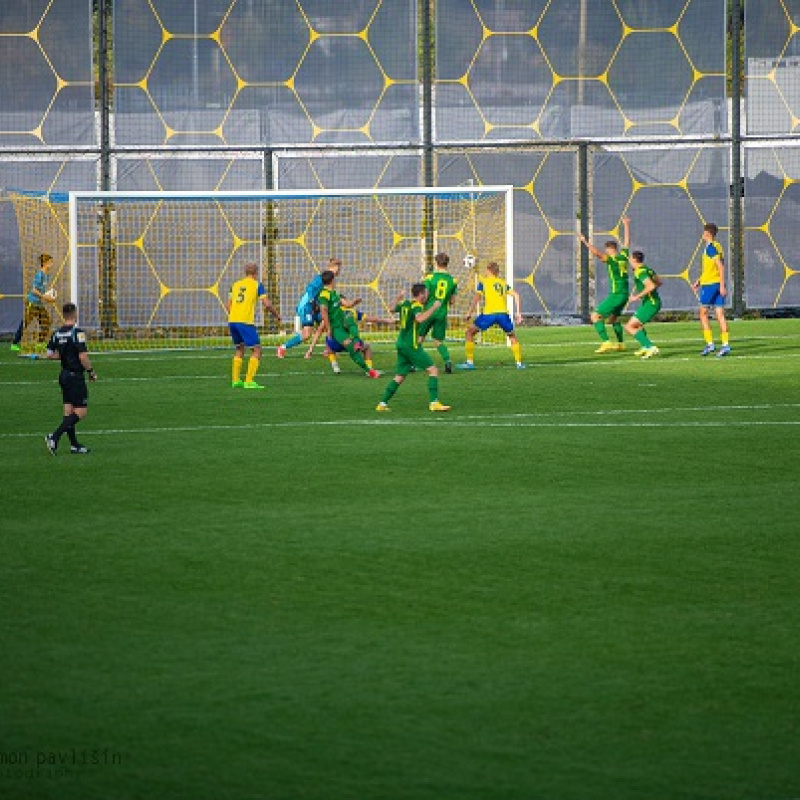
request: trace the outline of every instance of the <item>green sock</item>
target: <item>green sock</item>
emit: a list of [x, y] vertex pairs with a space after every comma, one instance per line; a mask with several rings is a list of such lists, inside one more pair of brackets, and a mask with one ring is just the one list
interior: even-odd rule
[[644, 329], [642, 328], [635, 334], [635, 338], [640, 345], [644, 348], [649, 348], [653, 347], [653, 343], [648, 337]]
[[438, 401], [438, 377], [433, 376], [429, 376], [428, 383], [429, 401], [432, 403]]
[[369, 369], [361, 353], [361, 352], [355, 350], [353, 342], [345, 346], [352, 360], [361, 368], [365, 371], [368, 371]]
[[605, 342], [610, 341], [606, 330], [605, 322], [602, 320], [598, 320], [594, 325], [594, 327], [602, 341]]
[[393, 379], [387, 386], [382, 398], [382, 402], [387, 404], [397, 391], [400, 385]]
[[446, 345], [443, 343], [437, 346], [437, 350], [446, 364], [450, 362], [450, 356], [449, 351]]
[[615, 322], [612, 327], [618, 342], [621, 343], [623, 342], [623, 327], [621, 323]]

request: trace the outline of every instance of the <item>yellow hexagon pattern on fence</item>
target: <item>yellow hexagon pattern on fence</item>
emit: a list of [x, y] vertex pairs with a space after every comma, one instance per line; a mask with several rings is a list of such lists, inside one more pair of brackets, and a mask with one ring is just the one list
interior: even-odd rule
[[[227, 7], [217, 28], [207, 33], [175, 33], [169, 29], [159, 9], [159, 0], [143, 0], [160, 30], [160, 41], [155, 42], [152, 61], [135, 82], [115, 82], [116, 89], [141, 91], [163, 127], [163, 145], [174, 143], [183, 135], [211, 137], [218, 144], [241, 144], [231, 140], [227, 126], [239, 98], [249, 91], [272, 91], [293, 99], [292, 106], [307, 120], [308, 135], [299, 140], [307, 143], [323, 140], [326, 135], [351, 133], [368, 141], [375, 139], [373, 128], [382, 103], [395, 86], [417, 87], [416, 77], [396, 77], [386, 61], [392, 54], [383, 54], [373, 35], [376, 19], [384, 8], [390, 8], [388, 0], [375, 0], [359, 22], [361, 28], [350, 31], [327, 31], [314, 28], [314, 17], [305, 7], [311, 0], [292, 0], [283, 12], [297, 16], [293, 23], [305, 31], [297, 39], [296, 62], [273, 80], [249, 76], [255, 65], [236, 55], [242, 22], [234, 16], [244, 7], [240, 0], [225, 0]], [[160, 103], [157, 88], [162, 78], [160, 67], [166, 53], [188, 42], [210, 51], [219, 65], [219, 81], [225, 83], [227, 103], [214, 114], [203, 108], [208, 117], [207, 124], [199, 129], [185, 130]], [[347, 124], [330, 125], [319, 112], [318, 95], [336, 75], [329, 65], [331, 53], [346, 46], [350, 50], [346, 59], [358, 73], [358, 83], [363, 109], [348, 108]], [[321, 72], [316, 62], [320, 57], [328, 65]], [[180, 112], [197, 112], [201, 108], [187, 107]]]
[[[761, 11], [762, 14], [770, 13], [770, 27], [774, 32], [784, 29], [784, 37], [782, 45], [776, 53], [770, 55], [771, 68], [762, 72], [757, 68], [753, 68], [752, 59], [748, 64], [747, 80], [749, 85], [748, 98], [752, 103], [760, 96], [766, 83], [779, 99], [787, 113], [791, 133], [796, 133], [800, 127], [800, 94], [798, 94], [794, 70], [784, 69], [785, 59], [792, 51], [797, 52], [793, 45], [800, 31], [800, 27], [795, 22], [792, 11], [797, 18], [796, 3], [790, 4], [785, 0], [774, 0], [770, 7]], [[784, 133], [782, 126], [778, 132]]]
[[[33, 106], [20, 115], [19, 126], [6, 128], [3, 121], [9, 113], [8, 106], [0, 110], [0, 145], [12, 137], [33, 137], [40, 145], [51, 143], [45, 132], [45, 125], [59, 98], [65, 91], [73, 87], [91, 88], [92, 81], [69, 80], [60, 66], [65, 44], [63, 37], [56, 34], [51, 42], [49, 33], [59, 25], [58, 15], [62, 8], [56, 0], [34, 0], [29, 3], [21, 3], [4, 14], [7, 27], [0, 30], [0, 47], [4, 52], [0, 68], [0, 84], [9, 96], [24, 96]], [[83, 43], [86, 48], [86, 62], [84, 66], [88, 71], [91, 58], [88, 36], [83, 36]], [[94, 113], [90, 99], [84, 110], [87, 117], [92, 117]], [[21, 16], [14, 20], [15, 13]], [[37, 103], [30, 100], [35, 96]]]
[[[680, 4], [668, 4], [675, 9], [668, 21], [662, 8], [657, 9], [663, 24], [657, 27], [641, 27], [619, 0], [612, 0], [600, 10], [615, 17], [614, 24], [620, 26], [618, 39], [608, 55], [580, 71], [563, 64], [563, 44], [549, 26], [554, 15], [566, 9], [565, 3], [554, 0], [539, 3], [540, 10], [515, 10], [520, 20], [513, 30], [492, 29], [488, 12], [479, 8], [479, 0], [462, 0], [472, 8], [480, 33], [478, 42], [464, 72], [457, 77], [438, 78], [437, 86], [453, 86], [466, 93], [480, 117], [483, 127], [483, 138], [503, 138], [503, 130], [528, 129], [534, 136], [548, 138], [541, 128], [558, 92], [571, 83], [581, 92], [607, 94], [619, 120], [622, 135], [649, 134], [655, 126], [667, 127], [675, 135], [685, 134], [682, 115], [698, 83], [707, 78], [723, 78], [726, 73], [701, 70], [683, 38], [683, 26], [695, 0], [685, 0]], [[502, 108], [491, 106], [502, 86], [492, 87], [483, 80], [484, 62], [495, 63], [499, 59], [493, 50], [500, 50], [505, 58], [514, 60], [516, 70], [528, 69], [530, 76], [518, 74], [517, 79], [525, 88], [529, 104], [516, 104], [513, 112], [521, 117], [513, 122], [503, 119]], [[668, 112], [661, 118], [640, 118], [626, 96], [631, 73], [656, 57], [665, 69], [658, 90]], [[438, 34], [446, 47], [446, 34], [440, 29]], [[577, 24], [576, 3], [570, 3]], [[592, 30], [587, 33], [592, 45]], [[724, 57], [722, 49], [716, 56]]]
[[[749, 267], [747, 279], [759, 282], [759, 289], [764, 290], [768, 285], [777, 292], [773, 300], [769, 300], [769, 305], [776, 309], [780, 304], [791, 305], [795, 301], [784, 297], [790, 284], [794, 290], [800, 280], [800, 270], [789, 265], [796, 262], [797, 236], [796, 229], [797, 223], [794, 211], [800, 195], [800, 175], [797, 171], [798, 151], [793, 149], [782, 151], [771, 148], [758, 154], [771, 160], [782, 180], [782, 185], [774, 200], [770, 198], [769, 205], [763, 224], [757, 225], [745, 224], [745, 232], [748, 240], [745, 249]], [[759, 257], [768, 254], [770, 249], [775, 253], [782, 274], [771, 276], [773, 280], [759, 274]], [[755, 253], [756, 248], [750, 240], [761, 236], [766, 239], [766, 247], [761, 246], [759, 255]], [[746, 220], [751, 216], [750, 207], [757, 202], [757, 198], [746, 197]], [[754, 307], [763, 307], [764, 302], [755, 302]]]

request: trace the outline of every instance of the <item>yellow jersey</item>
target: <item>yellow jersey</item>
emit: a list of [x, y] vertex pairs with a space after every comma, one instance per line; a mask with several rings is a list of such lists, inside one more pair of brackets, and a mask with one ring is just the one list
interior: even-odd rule
[[230, 301], [229, 322], [236, 323], [254, 325], [256, 308], [259, 298], [266, 294], [263, 284], [254, 278], [248, 276], [233, 283], [229, 297]]
[[702, 271], [700, 281], [700, 285], [707, 285], [721, 283], [720, 269], [715, 260], [719, 258], [724, 261], [724, 251], [721, 245], [717, 241], [713, 241], [704, 247], [702, 255]]
[[489, 274], [480, 279], [476, 290], [483, 295], [482, 314], [499, 314], [508, 313], [508, 308], [507, 297], [512, 288], [500, 277]]

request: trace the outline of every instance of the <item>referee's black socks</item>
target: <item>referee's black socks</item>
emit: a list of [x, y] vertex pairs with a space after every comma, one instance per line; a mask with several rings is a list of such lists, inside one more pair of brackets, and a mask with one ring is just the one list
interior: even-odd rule
[[53, 437], [57, 444], [63, 434], [67, 433], [72, 446], [78, 446], [75, 430], [75, 425], [80, 421], [80, 417], [74, 412], [69, 415], [64, 416], [61, 425], [53, 432]]

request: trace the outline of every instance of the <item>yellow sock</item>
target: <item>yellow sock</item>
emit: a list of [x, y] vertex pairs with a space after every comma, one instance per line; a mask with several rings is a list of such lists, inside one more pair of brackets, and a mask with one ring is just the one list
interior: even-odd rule
[[246, 377], [246, 382], [249, 383], [253, 382], [254, 380], [260, 364], [260, 360], [254, 357], [251, 357], [248, 363]]
[[710, 329], [708, 330], [704, 330], [703, 335], [704, 335], [704, 339], [707, 344], [713, 344], [713, 334], [711, 330]]
[[474, 361], [474, 353], [475, 347], [474, 342], [470, 341], [465, 341], [465, 351], [466, 359], [469, 363]]
[[328, 353], [328, 358], [331, 364], [333, 364], [337, 363], [337, 359], [335, 354], [331, 353], [329, 355]]
[[522, 359], [521, 356], [521, 346], [519, 342], [514, 343], [516, 344], [511, 345], [511, 350], [514, 357], [516, 363], [521, 363]]
[[724, 345], [728, 345], [729, 343], [729, 333], [724, 331], [721, 335], [722, 344]]
[[373, 360], [371, 359], [365, 359], [365, 362], [367, 366], [371, 369], [375, 368], [374, 367]]
[[239, 382], [240, 380], [242, 367], [243, 363], [243, 359], [239, 357], [233, 357], [232, 374], [232, 382]]

